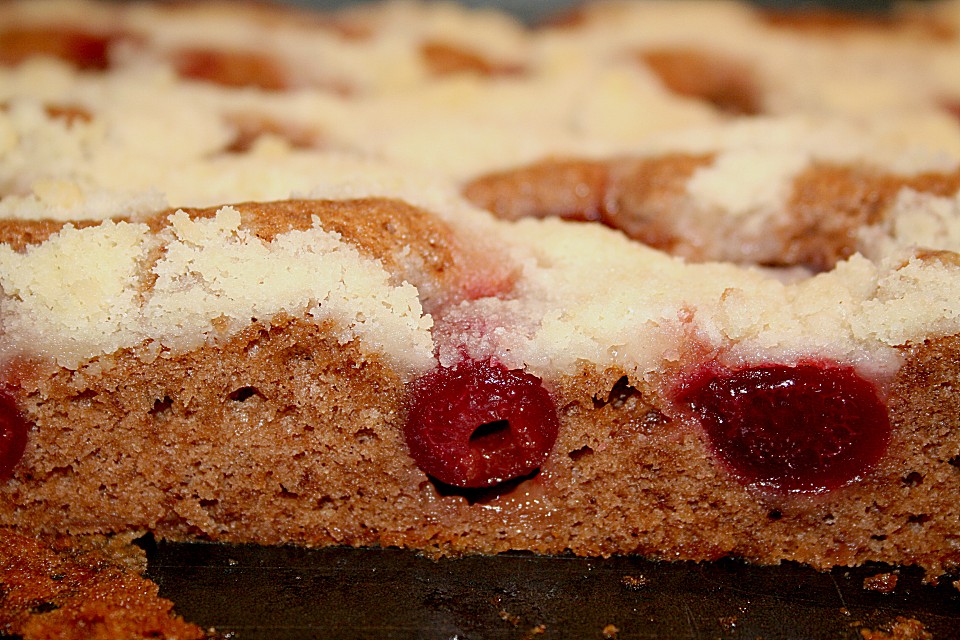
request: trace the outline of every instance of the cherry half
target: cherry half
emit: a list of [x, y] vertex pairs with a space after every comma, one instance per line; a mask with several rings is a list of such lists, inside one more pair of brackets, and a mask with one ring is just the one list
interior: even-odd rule
[[560, 427], [555, 406], [539, 378], [520, 370], [511, 370], [490, 361], [465, 360], [452, 368], [438, 368], [414, 381], [411, 391], [411, 404], [404, 434], [411, 455], [421, 470], [443, 483], [463, 488], [488, 487], [529, 474], [541, 465], [554, 445]]
[[14, 468], [19, 462], [25, 451], [29, 426], [11, 398], [4, 393], [0, 393], [0, 481], [9, 478]]
[[793, 366], [773, 364], [735, 370], [705, 371], [681, 387], [676, 400], [692, 407], [697, 413], [715, 453], [740, 480], [747, 484], [788, 492], [821, 492], [835, 489], [859, 478], [881, 459], [889, 442], [891, 428], [886, 407], [874, 385], [860, 377], [852, 368], [834, 365], [808, 364]]

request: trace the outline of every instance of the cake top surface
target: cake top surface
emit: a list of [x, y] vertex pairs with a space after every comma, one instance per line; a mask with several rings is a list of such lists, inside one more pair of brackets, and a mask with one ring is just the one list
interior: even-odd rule
[[[8, 225], [54, 224], [53, 233], [0, 245], [0, 307], [5, 357], [34, 352], [71, 368], [126, 348], [150, 359], [216, 341], [258, 320], [294, 315], [334, 324], [340, 340], [360, 339], [409, 378], [468, 353], [549, 376], [589, 362], [645, 375], [696, 347], [736, 362], [839, 360], [882, 373], [896, 366], [898, 346], [960, 331], [960, 198], [960, 9], [957, 1], [905, 6], [888, 22], [843, 28], [828, 36], [736, 2], [597, 2], [561, 22], [531, 28], [501, 13], [444, 3], [384, 2], [324, 15], [213, 3], [178, 5], [55, 0], [4, 3], [0, 11], [0, 214]], [[317, 216], [310, 225], [259, 236], [264, 211], [253, 202], [361, 202], [371, 197], [408, 205], [436, 226], [452, 252], [466, 255], [445, 280], [428, 268], [437, 257], [427, 243], [409, 243], [378, 254]], [[614, 230], [539, 213], [511, 220], [470, 196], [467, 185], [489, 176], [564, 158], [584, 163], [598, 182], [576, 173], [568, 187], [573, 198], [593, 198]], [[552, 192], [549, 174], [506, 193], [514, 202]], [[664, 183], [648, 177], [679, 162], [689, 168]], [[843, 212], [836, 226], [820, 224], [823, 211]]]
[[415, 288], [407, 283], [393, 283], [381, 264], [317, 225], [283, 233], [266, 243], [241, 228], [241, 212], [225, 205], [211, 218], [193, 219], [181, 210], [168, 216], [164, 229], [154, 235], [145, 223], [109, 222], [79, 230], [69, 225], [44, 242], [19, 254], [4, 245], [0, 251], [3, 290], [19, 302], [5, 309], [4, 326], [10, 348], [26, 349], [19, 341], [37, 339], [43, 354], [55, 358], [59, 364], [73, 368], [91, 356], [108, 355], [120, 349], [147, 346], [142, 358], [157, 357], [162, 351], [183, 352], [239, 330], [258, 318], [307, 315], [319, 322], [333, 318], [341, 326], [339, 339], [345, 343], [361, 333], [374, 350], [384, 350], [396, 357], [403, 368], [421, 368], [431, 359], [430, 318], [423, 313]]

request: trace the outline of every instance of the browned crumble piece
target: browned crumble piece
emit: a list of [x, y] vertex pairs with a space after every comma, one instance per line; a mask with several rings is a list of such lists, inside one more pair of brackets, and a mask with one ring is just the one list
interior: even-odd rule
[[639, 575], [641, 576], [626, 575], [621, 580], [621, 584], [627, 589], [631, 591], [640, 591], [648, 585], [648, 580], [645, 576]]
[[898, 580], [898, 576], [897, 572], [887, 572], [885, 573], [880, 573], [864, 578], [863, 585], [864, 589], [884, 593], [892, 593], [896, 588]]
[[63, 640], [130, 640], [161, 637], [173, 640], [200, 640], [213, 637], [211, 633], [184, 620], [173, 612], [173, 603], [158, 596], [159, 587], [138, 573], [143, 564], [142, 556], [127, 541], [104, 538], [92, 538], [76, 542], [62, 538], [44, 540], [20, 534], [9, 528], [0, 528], [0, 633], [17, 636], [25, 640], [56, 638]]
[[878, 630], [862, 629], [860, 633], [864, 640], [931, 640], [934, 636], [926, 630], [922, 622], [916, 619], [898, 616], [895, 621], [891, 624], [888, 630]]

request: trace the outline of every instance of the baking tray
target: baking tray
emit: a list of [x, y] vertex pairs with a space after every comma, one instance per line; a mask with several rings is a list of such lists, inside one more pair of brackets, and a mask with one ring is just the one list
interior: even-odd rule
[[[608, 558], [548, 557], [517, 553], [432, 559], [411, 551], [391, 548], [359, 549], [338, 547], [319, 549], [157, 542], [147, 537], [142, 543], [148, 554], [148, 576], [159, 584], [161, 595], [175, 601], [177, 611], [191, 622], [212, 627], [236, 640], [268, 639], [287, 640], [336, 638], [511, 639], [559, 638], [675, 639], [762, 638], [766, 640], [811, 638], [863, 640], [862, 630], [888, 630], [900, 618], [919, 620], [934, 638], [960, 638], [960, 593], [946, 581], [937, 586], [924, 585], [920, 570], [876, 565], [819, 572], [801, 565], [757, 566], [731, 559], [708, 563], [662, 562], [624, 556]], [[864, 588], [864, 582], [887, 572], [897, 576], [896, 587], [888, 593]]]
[[[583, 3], [584, 0], [455, 0], [460, 4], [472, 7], [491, 7], [514, 14], [525, 22], [536, 23]], [[775, 8], [810, 8], [823, 7], [847, 11], [872, 12], [883, 12], [895, 5], [897, 0], [746, 0], [757, 6]], [[280, 0], [287, 4], [322, 10], [334, 10], [346, 6], [378, 1], [376, 0]]]

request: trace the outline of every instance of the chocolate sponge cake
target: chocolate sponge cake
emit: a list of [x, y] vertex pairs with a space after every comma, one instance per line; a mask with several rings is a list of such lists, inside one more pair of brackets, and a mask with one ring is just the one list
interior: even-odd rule
[[960, 3], [905, 4], [882, 16], [781, 14], [734, 3], [595, 2], [539, 26], [456, 5], [386, 2], [321, 14], [265, 5], [101, 3], [72, 0], [0, 4], [0, 528], [7, 540], [99, 535], [264, 544], [398, 546], [439, 554], [525, 552], [702, 560], [734, 556], [759, 563], [800, 562], [820, 569], [876, 562], [922, 567], [931, 582], [956, 571], [960, 557], [960, 404], [960, 75]]

